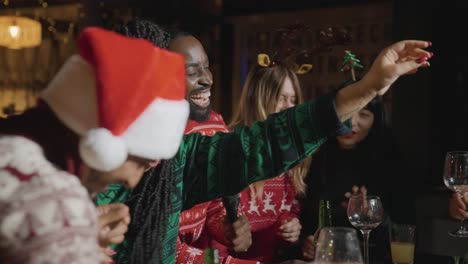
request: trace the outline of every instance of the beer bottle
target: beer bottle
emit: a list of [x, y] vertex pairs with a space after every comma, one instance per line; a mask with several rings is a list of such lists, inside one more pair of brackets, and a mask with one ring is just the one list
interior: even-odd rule
[[330, 201], [328, 200], [321, 199], [319, 202], [318, 222], [318, 226], [316, 231], [314, 234], [314, 245], [316, 249], [317, 244], [319, 237], [320, 230], [326, 227], [331, 227], [332, 225], [332, 219]]
[[213, 248], [206, 248], [204, 252], [204, 259], [203, 264], [219, 264], [219, 253], [217, 249]]

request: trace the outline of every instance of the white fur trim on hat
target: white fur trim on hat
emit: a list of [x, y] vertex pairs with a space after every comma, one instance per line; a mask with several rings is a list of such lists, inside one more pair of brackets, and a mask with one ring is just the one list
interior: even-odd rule
[[102, 172], [108, 172], [117, 168], [123, 164], [128, 157], [126, 143], [120, 138], [115, 136], [108, 130], [104, 128], [90, 129], [80, 140], [79, 145], [80, 156], [87, 165], [92, 168]]
[[153, 160], [166, 159], [172, 158], [177, 152], [181, 142], [187, 122], [189, 113], [189, 103], [185, 100], [170, 100], [158, 98], [153, 101], [137, 119], [130, 126], [125, 133], [120, 136], [125, 141], [128, 148], [128, 153], [137, 156]]

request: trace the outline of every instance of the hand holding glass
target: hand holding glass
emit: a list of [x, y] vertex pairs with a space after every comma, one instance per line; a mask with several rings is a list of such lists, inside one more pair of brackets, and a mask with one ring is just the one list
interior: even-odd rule
[[[444, 174], [443, 176], [446, 187], [455, 192], [461, 195], [468, 191], [468, 151], [453, 151], [451, 152], [447, 152], [445, 160], [444, 169]], [[462, 219], [460, 228], [457, 230], [449, 232], [449, 234], [455, 237], [459, 237], [464, 238], [468, 237], [468, 231], [464, 225], [464, 219]]]

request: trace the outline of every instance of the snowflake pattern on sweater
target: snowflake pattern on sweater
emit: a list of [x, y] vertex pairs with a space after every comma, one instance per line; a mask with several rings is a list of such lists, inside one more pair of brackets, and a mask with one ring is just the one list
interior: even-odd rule
[[89, 197], [87, 190], [82, 186], [77, 177], [58, 169], [45, 159], [42, 149], [35, 142], [20, 136], [6, 136], [0, 136], [0, 263], [7, 263], [99, 263], [99, 250], [97, 242], [97, 219], [94, 206]]

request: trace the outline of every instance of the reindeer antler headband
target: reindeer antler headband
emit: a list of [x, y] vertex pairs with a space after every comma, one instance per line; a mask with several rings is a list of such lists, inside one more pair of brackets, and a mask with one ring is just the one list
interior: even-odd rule
[[316, 44], [311, 47], [306, 49], [295, 46], [294, 43], [298, 42], [299, 38], [307, 34], [312, 34], [312, 30], [309, 27], [302, 23], [295, 23], [277, 31], [280, 33], [280, 43], [279, 48], [270, 59], [269, 54], [261, 53], [257, 55], [257, 62], [259, 66], [266, 67], [273, 67], [280, 63], [291, 69], [298, 74], [307, 74], [313, 67], [313, 65], [305, 62], [310, 61], [310, 57], [320, 52], [330, 51], [333, 45], [341, 45], [349, 43], [350, 39], [349, 35], [345, 29], [329, 28], [321, 30]]

